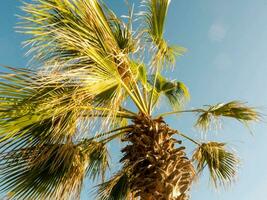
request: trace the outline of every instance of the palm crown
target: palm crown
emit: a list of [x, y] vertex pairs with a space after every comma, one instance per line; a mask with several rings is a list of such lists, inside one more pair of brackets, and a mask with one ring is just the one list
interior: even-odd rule
[[[185, 53], [185, 48], [169, 44], [164, 38], [164, 26], [170, 0], [144, 0], [141, 8], [144, 10], [136, 15], [130, 7], [128, 17], [120, 18], [102, 2], [95, 0], [36, 0], [32, 3], [24, 3], [22, 10], [27, 14], [23, 15], [20, 31], [31, 36], [24, 44], [30, 47], [28, 52], [32, 57], [32, 64], [38, 67], [29, 69], [5, 67], [9, 71], [1, 75], [0, 89], [1, 93], [0, 98], [1, 190], [9, 193], [11, 199], [75, 199], [79, 197], [84, 179], [88, 177], [94, 180], [103, 180], [98, 186], [97, 199], [139, 199], [150, 200], [154, 199], [179, 200], [187, 199], [190, 186], [198, 174], [208, 167], [213, 183], [217, 186], [231, 183], [235, 176], [239, 161], [235, 155], [226, 148], [226, 144], [217, 142], [200, 142], [179, 131], [171, 129], [164, 121], [164, 116], [187, 112], [196, 113], [198, 117], [196, 127], [207, 130], [222, 117], [234, 118], [245, 124], [261, 118], [255, 109], [237, 101], [219, 104], [198, 109], [188, 110], [182, 109], [189, 98], [189, 91], [184, 83], [177, 81], [170, 81], [162, 75], [162, 71], [174, 66], [176, 57]], [[109, 168], [108, 143], [118, 138], [125, 144], [122, 150], [121, 169], [106, 181], [105, 176]], [[153, 112], [161, 97], [166, 97], [173, 111], [154, 116]], [[191, 159], [187, 156], [181, 143], [182, 138], [190, 141], [197, 146]], [[141, 22], [137, 29], [133, 31], [133, 23], [137, 24]]]

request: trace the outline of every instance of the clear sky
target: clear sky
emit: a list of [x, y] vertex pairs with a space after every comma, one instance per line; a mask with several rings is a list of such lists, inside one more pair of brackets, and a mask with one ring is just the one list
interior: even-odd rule
[[[241, 100], [259, 108], [263, 113], [267, 113], [267, 77], [267, 0], [186, 0], [172, 0], [169, 12], [165, 35], [171, 43], [179, 44], [187, 48], [188, 52], [178, 60], [175, 70], [170, 73], [172, 79], [177, 79], [185, 82], [190, 89], [192, 98], [188, 108], [234, 100]], [[192, 189], [192, 200], [265, 200], [267, 196], [267, 144], [267, 128], [266, 123], [252, 125], [254, 136], [246, 129], [237, 122], [233, 122], [229, 120], [224, 120], [223, 130], [216, 131], [208, 133], [207, 139], [228, 142], [238, 153], [242, 161], [238, 177], [235, 183], [230, 189], [215, 191], [210, 187], [208, 178], [202, 177]], [[25, 37], [13, 31], [17, 20], [15, 16], [19, 11], [20, 2], [16, 0], [2, 0], [0, 10], [0, 64], [22, 67], [26, 67], [27, 59], [24, 55], [25, 51], [21, 47], [21, 43]], [[187, 115], [182, 118], [167, 118], [168, 123], [173, 127], [187, 133], [196, 138], [201, 135], [193, 126], [195, 120], [194, 116]], [[105, 0], [119, 15], [127, 13], [127, 11], [122, 0]], [[93, 200], [88, 191], [89, 183], [87, 183], [81, 199]], [[111, 146], [112, 151], [117, 152], [115, 147]], [[139, 1], [135, 0], [136, 8]], [[113, 166], [117, 166], [114, 162]]]

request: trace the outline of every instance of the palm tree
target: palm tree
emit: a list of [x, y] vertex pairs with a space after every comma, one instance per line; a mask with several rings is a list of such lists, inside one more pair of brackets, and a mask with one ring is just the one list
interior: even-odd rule
[[[189, 99], [189, 91], [184, 83], [163, 77], [163, 72], [174, 66], [176, 57], [181, 55], [186, 51], [182, 47], [168, 44], [164, 37], [164, 25], [170, 0], [144, 0], [141, 7], [142, 11], [135, 15], [130, 5], [128, 17], [120, 18], [102, 2], [95, 0], [36, 0], [31, 3], [24, 3], [22, 9], [25, 13], [18, 28], [22, 32], [31, 36], [24, 44], [30, 48], [28, 54], [32, 55], [32, 64], [35, 68], [19, 68], [5, 67], [5, 72], [1, 74], [0, 89], [0, 145], [1, 154], [0, 169], [1, 191], [7, 193], [10, 199], [79, 199], [84, 179], [88, 177], [99, 183], [95, 199], [109, 200], [132, 199], [152, 200], [156, 199], [169, 200], [187, 200], [190, 187], [196, 178], [207, 167], [215, 186], [226, 185], [234, 180], [239, 162], [235, 154], [227, 148], [225, 143], [196, 140], [166, 124], [164, 117], [170, 115], [177, 117], [184, 113], [196, 113], [198, 118], [195, 126], [204, 131], [208, 130], [223, 117], [233, 118], [245, 124], [261, 118], [256, 110], [238, 101], [207, 106], [199, 109], [186, 110], [184, 105]], [[107, 178], [109, 166], [109, 156], [107, 144], [114, 140], [122, 141], [123, 145], [120, 170]], [[155, 111], [160, 105], [161, 98], [166, 98], [172, 111], [155, 116]], [[185, 138], [197, 147], [192, 155], [186, 155], [182, 142]], [[137, 28], [133, 32], [133, 26]]]

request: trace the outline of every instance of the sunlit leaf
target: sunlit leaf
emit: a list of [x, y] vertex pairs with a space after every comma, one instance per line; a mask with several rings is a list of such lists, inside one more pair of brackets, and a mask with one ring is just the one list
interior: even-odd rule
[[155, 49], [152, 48], [155, 53], [152, 63], [153, 64], [157, 65], [158, 63], [162, 63], [165, 61], [164, 60], [173, 65], [175, 63], [176, 57], [181, 55], [186, 51], [185, 48], [168, 44], [166, 40], [164, 38], [164, 29], [170, 0], [144, 0], [143, 3], [146, 9], [145, 11], [141, 13], [145, 20], [146, 25], [144, 29], [148, 36], [147, 40], [151, 42], [155, 45]]
[[235, 119], [245, 124], [252, 121], [257, 121], [260, 119], [260, 115], [256, 110], [255, 108], [249, 107], [244, 104], [244, 103], [236, 101], [231, 101], [233, 102], [217, 104], [213, 106], [208, 106], [208, 108], [206, 109], [199, 109], [199, 117], [196, 126], [201, 128], [204, 130], [208, 130], [213, 121], [215, 121], [220, 117], [226, 117]]

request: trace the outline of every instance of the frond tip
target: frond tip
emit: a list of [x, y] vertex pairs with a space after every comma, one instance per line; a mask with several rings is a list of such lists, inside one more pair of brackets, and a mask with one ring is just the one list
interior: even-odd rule
[[237, 101], [233, 101], [228, 103], [223, 103], [217, 104], [213, 106], [209, 106], [208, 109], [200, 109], [196, 112], [201, 113], [197, 121], [196, 126], [203, 129], [203, 130], [207, 130], [209, 129], [212, 122], [220, 117], [226, 117], [233, 118], [241, 122], [242, 123], [246, 124], [251, 121], [257, 121], [260, 119], [260, 115], [256, 110], [255, 108], [249, 107], [244, 104], [244, 103]]
[[206, 166], [209, 168], [211, 179], [215, 186], [216, 187], [219, 185], [225, 186], [233, 181], [237, 173], [238, 166], [239, 162], [238, 158], [234, 154], [230, 152], [225, 149], [225, 145], [224, 143], [212, 142], [207, 142], [209, 143], [204, 143], [199, 146], [195, 151], [193, 156], [193, 160], [197, 165], [198, 174], [202, 172]]

